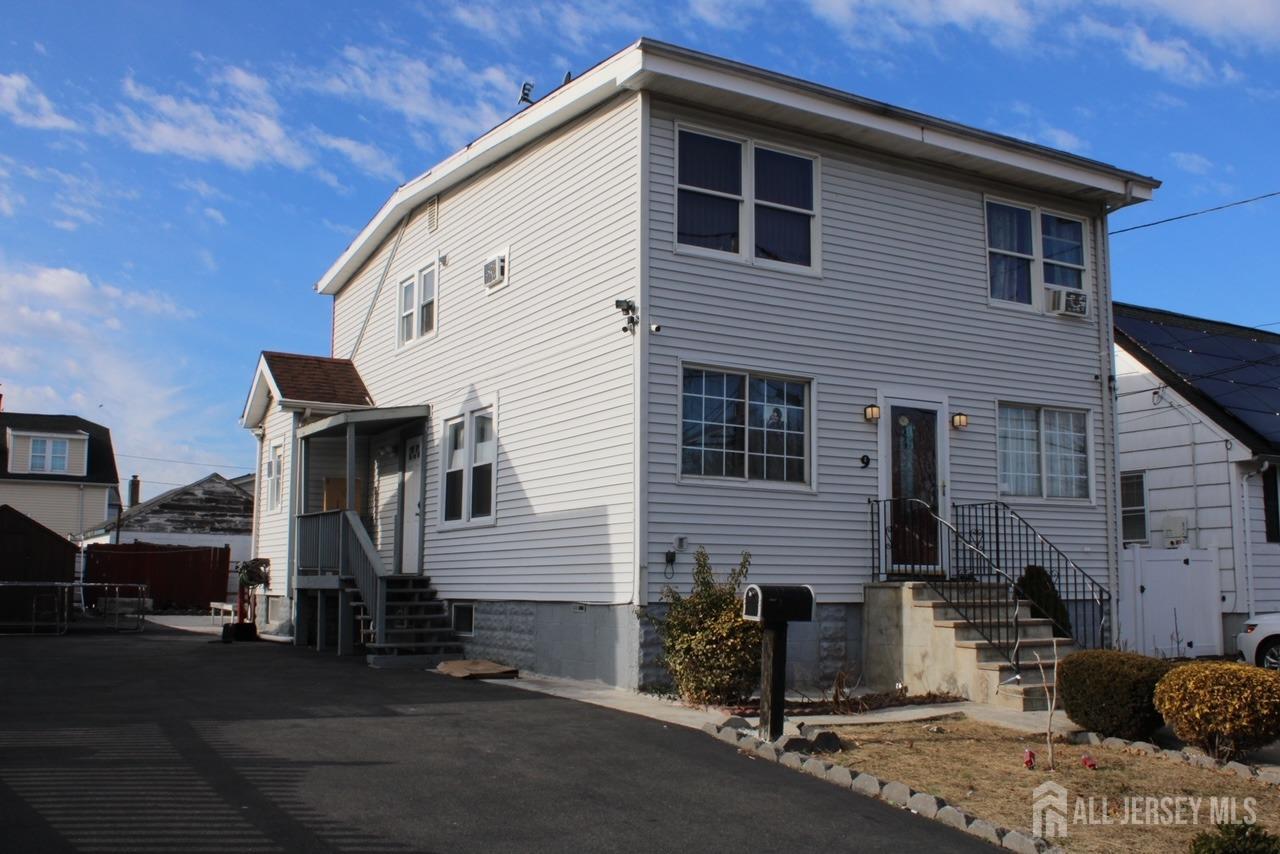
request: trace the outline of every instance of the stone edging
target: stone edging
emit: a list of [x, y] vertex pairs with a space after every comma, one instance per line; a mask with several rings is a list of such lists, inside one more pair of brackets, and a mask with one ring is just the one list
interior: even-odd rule
[[797, 770], [856, 793], [874, 798], [968, 833], [993, 844], [1021, 854], [1039, 854], [1062, 851], [1027, 830], [1009, 830], [977, 817], [928, 793], [915, 790], [900, 782], [887, 781], [823, 759], [813, 753], [840, 750], [839, 738], [833, 730], [802, 725], [798, 734], [785, 734], [773, 743], [757, 737], [743, 718], [731, 717], [722, 724], [705, 723], [701, 729], [718, 739], [761, 758]]
[[1265, 768], [1234, 761], [1221, 764], [1197, 747], [1185, 747], [1180, 750], [1162, 749], [1146, 741], [1129, 741], [1115, 737], [1104, 737], [1095, 732], [1084, 731], [1075, 733], [1068, 740], [1077, 745], [1086, 744], [1136, 754], [1151, 756], [1230, 774], [1269, 785], [1280, 785], [1280, 768], [1270, 767]]

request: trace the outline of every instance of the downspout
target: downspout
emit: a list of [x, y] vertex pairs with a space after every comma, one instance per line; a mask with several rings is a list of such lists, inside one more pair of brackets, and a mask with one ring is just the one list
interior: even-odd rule
[[1107, 239], [1107, 215], [1105, 209], [1094, 220], [1094, 240], [1097, 259], [1098, 327], [1102, 420], [1105, 440], [1104, 459], [1104, 504], [1106, 516], [1108, 579], [1108, 591], [1110, 595], [1110, 612], [1107, 616], [1112, 628], [1112, 639], [1118, 637], [1118, 594], [1119, 556], [1122, 540], [1118, 507], [1119, 486], [1118, 439], [1118, 409], [1115, 405], [1115, 364], [1109, 250]]
[[411, 211], [406, 214], [402, 220], [388, 258], [371, 299], [359, 332], [348, 358], [354, 360], [369, 324], [381, 290], [388, 276], [402, 238], [408, 223], [415, 211]]
[[1190, 431], [1190, 439], [1189, 444], [1191, 460], [1191, 467], [1193, 494], [1193, 528], [1195, 535], [1193, 547], [1200, 549], [1200, 514], [1198, 464], [1196, 430], [1196, 422], [1195, 418], [1174, 402], [1166, 398], [1161, 388], [1157, 388], [1156, 393], [1160, 399], [1183, 417], [1186, 421]]
[[1258, 470], [1244, 474], [1241, 480], [1242, 486], [1242, 502], [1244, 533], [1244, 557], [1248, 606], [1248, 612], [1251, 618], [1255, 615], [1255, 598], [1251, 520], [1251, 507], [1249, 491], [1249, 480], [1259, 474], [1263, 473], [1269, 469], [1272, 464], [1268, 461], [1264, 461]]

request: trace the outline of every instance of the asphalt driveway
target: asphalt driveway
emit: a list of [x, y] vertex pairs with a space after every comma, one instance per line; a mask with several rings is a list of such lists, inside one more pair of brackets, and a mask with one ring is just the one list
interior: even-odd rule
[[145, 634], [0, 639], [0, 852], [184, 852], [664, 852], [992, 850], [971, 837], [767, 762], [748, 758], [706, 735], [631, 715], [490, 683], [463, 682], [420, 671], [369, 669], [362, 662], [271, 643], [221, 645], [204, 636], [150, 629]]

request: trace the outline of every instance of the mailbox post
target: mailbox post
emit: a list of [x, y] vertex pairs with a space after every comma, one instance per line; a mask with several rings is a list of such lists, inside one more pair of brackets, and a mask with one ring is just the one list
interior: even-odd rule
[[785, 693], [787, 632], [789, 622], [812, 622], [815, 604], [812, 588], [806, 585], [752, 585], [746, 588], [743, 604], [743, 619], [761, 623], [762, 630], [760, 730], [770, 741], [782, 736], [785, 714]]

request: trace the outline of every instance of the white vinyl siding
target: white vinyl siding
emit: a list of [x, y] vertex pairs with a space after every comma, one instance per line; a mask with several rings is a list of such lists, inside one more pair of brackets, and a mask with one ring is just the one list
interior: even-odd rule
[[64, 536], [71, 536], [100, 525], [106, 520], [108, 487], [97, 485], [82, 485], [78, 483], [46, 483], [14, 480], [8, 481], [0, 480], [0, 505], [8, 504], [53, 531]]
[[[424, 484], [425, 568], [443, 599], [508, 599], [626, 603], [633, 590], [633, 354], [638, 338], [619, 333], [614, 299], [638, 299], [640, 200], [640, 98], [629, 94], [600, 107], [438, 198], [436, 229], [429, 230], [425, 211], [409, 222], [370, 319], [371, 328], [393, 329], [400, 309], [395, 284], [415, 275], [438, 254], [447, 256], [436, 277], [438, 300], [448, 309], [434, 336], [398, 351], [394, 335], [366, 335], [353, 360], [379, 407], [428, 404], [432, 412]], [[487, 524], [458, 526], [442, 523], [441, 454], [448, 419], [492, 405], [500, 421], [493, 450], [496, 473], [493, 519]], [[334, 356], [349, 357], [395, 239], [380, 247], [334, 300]], [[519, 273], [512, 287], [484, 288], [481, 275], [484, 262], [505, 245]]]
[[[268, 558], [271, 562], [271, 581], [268, 593], [273, 596], [284, 596], [287, 588], [290, 519], [297, 511], [292, 502], [292, 450], [294, 413], [278, 408], [273, 399], [263, 420], [262, 459], [260, 468], [264, 476], [258, 478], [256, 500], [260, 509], [256, 514], [255, 556]], [[268, 470], [268, 459], [275, 475], [271, 481], [265, 476]], [[277, 510], [270, 509], [275, 499]], [[278, 499], [274, 498], [276, 490], [278, 484]]]
[[[655, 601], [667, 583], [687, 590], [694, 546], [705, 545], [719, 570], [735, 564], [743, 549], [752, 553], [752, 582], [812, 584], [820, 602], [858, 602], [870, 577], [871, 555], [867, 500], [878, 496], [881, 466], [876, 425], [865, 422], [862, 409], [884, 391], [919, 389], [947, 394], [950, 411], [968, 413], [969, 428], [949, 431], [945, 502], [983, 502], [998, 498], [997, 409], [1000, 400], [1048, 401], [1086, 414], [1091, 470], [1101, 500], [1004, 499], [1085, 570], [1105, 584], [1115, 560], [1102, 485], [1108, 483], [1104, 409], [1110, 358], [1098, 352], [1111, 335], [1094, 314], [1083, 320], [1001, 309], [990, 301], [984, 204], [991, 187], [962, 175], [860, 150], [704, 114], [654, 98], [650, 140], [648, 322], [661, 322], [662, 333], [650, 337], [648, 415], [643, 435], [648, 444], [648, 598]], [[821, 278], [810, 271], [745, 266], [731, 258], [683, 251], [676, 239], [676, 123], [817, 155], [819, 179], [816, 249], [821, 255]], [[812, 490], [692, 481], [679, 477], [681, 364], [703, 364], [813, 378]], [[1091, 212], [1060, 199], [1027, 194], [1028, 201], [1090, 221]], [[678, 555], [673, 579], [663, 577], [664, 553], [683, 535], [691, 551]], [[1086, 288], [1097, 294], [1098, 259], [1088, 258]]]
[[55, 477], [68, 476], [83, 477], [87, 472], [87, 460], [88, 440], [83, 434], [67, 435], [25, 433], [8, 431], [9, 458], [7, 470], [15, 474], [44, 473]]

